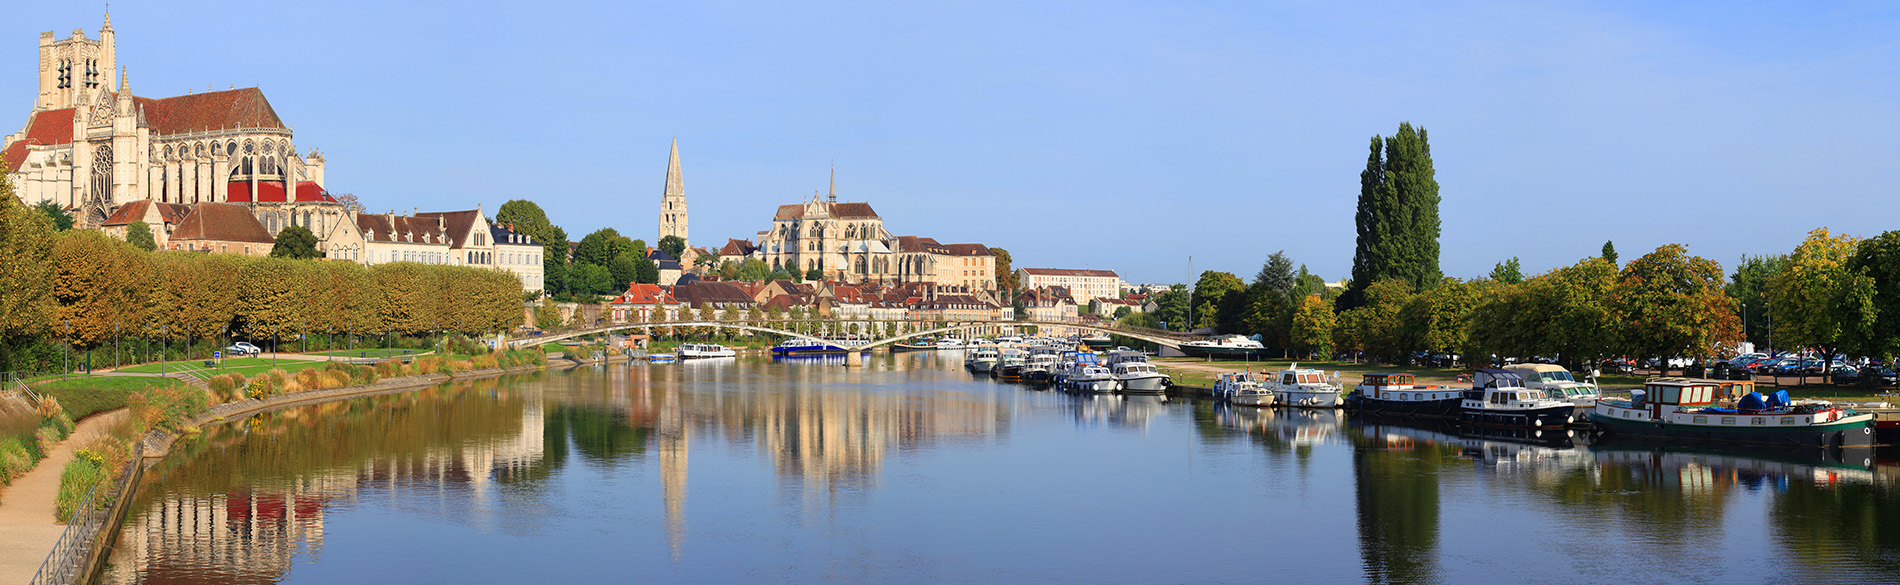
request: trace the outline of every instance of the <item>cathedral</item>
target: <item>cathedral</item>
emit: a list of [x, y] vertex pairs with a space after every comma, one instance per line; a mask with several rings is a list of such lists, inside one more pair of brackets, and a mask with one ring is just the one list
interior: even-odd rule
[[19, 197], [29, 205], [48, 200], [72, 213], [78, 226], [99, 230], [120, 206], [136, 201], [183, 205], [222, 203], [242, 205], [272, 235], [291, 225], [306, 226], [327, 242], [339, 230], [354, 230], [353, 214], [324, 190], [324, 157], [314, 149], [302, 154], [294, 145], [292, 128], [281, 120], [258, 88], [237, 88], [161, 98], [135, 96], [128, 75], [116, 61], [115, 34], [108, 14], [96, 40], [79, 29], [63, 40], [49, 30], [39, 36], [38, 92], [24, 128], [6, 137], [1, 156]]

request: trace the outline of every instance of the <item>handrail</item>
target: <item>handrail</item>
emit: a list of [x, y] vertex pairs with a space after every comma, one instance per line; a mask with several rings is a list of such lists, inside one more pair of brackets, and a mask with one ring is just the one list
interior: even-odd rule
[[90, 521], [94, 514], [86, 514], [84, 521], [78, 516], [89, 508], [98, 488], [106, 483], [102, 481], [95, 484], [74, 510], [75, 517], [71, 519], [28, 585], [63, 585], [74, 582], [74, 577], [83, 558], [82, 551], [75, 550], [80, 542], [89, 542], [91, 534], [97, 530], [98, 523]]

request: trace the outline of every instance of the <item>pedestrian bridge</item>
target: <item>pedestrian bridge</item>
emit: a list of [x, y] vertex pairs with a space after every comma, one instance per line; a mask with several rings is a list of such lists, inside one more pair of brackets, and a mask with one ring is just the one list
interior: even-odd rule
[[841, 349], [851, 349], [824, 339], [825, 335], [811, 330], [857, 324], [876, 330], [875, 326], [884, 325], [885, 330], [910, 330], [856, 346], [859, 350], [867, 350], [918, 337], [946, 334], [970, 334], [1006, 327], [1035, 326], [1039, 328], [1065, 327], [1083, 331], [1097, 332], [1123, 336], [1177, 349], [1182, 343], [1206, 338], [1200, 335], [1143, 328], [1085, 324], [1076, 322], [1035, 320], [947, 322], [900, 320], [784, 320], [758, 322], [705, 320], [681, 320], [674, 321], [632, 322], [601, 325], [507, 340], [509, 347], [527, 347], [596, 334], [657, 328], [703, 327], [807, 338]]

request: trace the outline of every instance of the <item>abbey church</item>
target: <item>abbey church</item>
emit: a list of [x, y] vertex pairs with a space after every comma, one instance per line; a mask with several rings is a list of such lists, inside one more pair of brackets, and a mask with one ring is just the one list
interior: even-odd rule
[[163, 204], [230, 203], [244, 205], [272, 235], [289, 225], [305, 225], [322, 238], [352, 221], [348, 211], [324, 190], [324, 158], [314, 149], [302, 154], [294, 145], [292, 129], [278, 117], [261, 91], [254, 87], [159, 98], [137, 97], [116, 58], [115, 34], [108, 15], [95, 40], [79, 29], [63, 40], [49, 30], [39, 36], [38, 91], [24, 127], [7, 137], [0, 157], [11, 171], [16, 193], [28, 204], [50, 201], [73, 212], [77, 226], [98, 229], [123, 205], [137, 200]]

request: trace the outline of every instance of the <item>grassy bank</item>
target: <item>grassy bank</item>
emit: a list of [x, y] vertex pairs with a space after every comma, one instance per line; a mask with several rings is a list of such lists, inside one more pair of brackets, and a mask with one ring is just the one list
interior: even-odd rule
[[41, 381], [32, 385], [34, 392], [56, 398], [69, 416], [76, 420], [96, 413], [124, 407], [128, 398], [135, 393], [148, 392], [157, 388], [183, 384], [176, 380], [161, 378], [90, 376], [74, 376], [69, 379]]
[[[225, 358], [221, 363], [211, 366], [205, 366], [203, 361], [182, 362], [164, 365], [164, 371], [171, 372], [179, 371], [181, 365], [213, 375], [230, 374], [238, 374], [251, 377], [276, 369], [292, 372], [314, 368], [323, 368], [328, 362], [320, 361], [274, 360], [267, 354], [261, 357], [239, 357]], [[158, 373], [162, 370], [160, 364], [147, 364], [124, 368], [118, 371], [133, 373]]]

